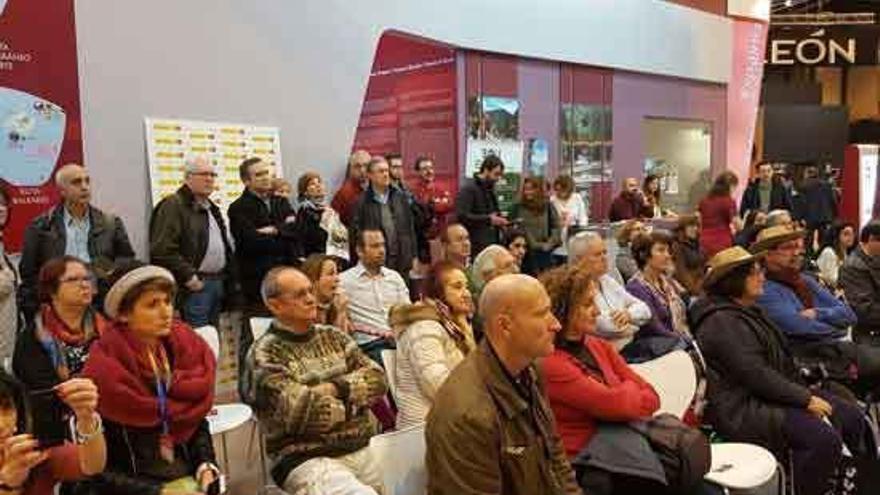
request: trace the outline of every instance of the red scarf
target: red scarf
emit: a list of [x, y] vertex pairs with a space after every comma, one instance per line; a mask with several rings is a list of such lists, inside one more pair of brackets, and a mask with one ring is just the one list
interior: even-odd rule
[[797, 296], [806, 310], [814, 307], [814, 303], [813, 296], [807, 284], [801, 275], [800, 271], [791, 269], [771, 270], [767, 269], [767, 278], [789, 287]]
[[[92, 347], [83, 375], [93, 380], [99, 389], [100, 397], [98, 412], [109, 420], [125, 425], [142, 428], [160, 427], [161, 423], [153, 369], [147, 357], [147, 348], [133, 336], [125, 323], [115, 321]], [[205, 342], [185, 323], [175, 320], [169, 335], [161, 339], [171, 364], [172, 379], [168, 395], [168, 409], [170, 417], [170, 436], [176, 445], [187, 442], [213, 406], [216, 363], [213, 355]]]
[[67, 345], [75, 346], [79, 346], [95, 336], [100, 336], [108, 325], [107, 321], [98, 313], [88, 309], [84, 312], [82, 328], [79, 332], [72, 331], [68, 326], [57, 314], [54, 308], [51, 304], [43, 304], [40, 309], [40, 315], [44, 328], [56, 339]]

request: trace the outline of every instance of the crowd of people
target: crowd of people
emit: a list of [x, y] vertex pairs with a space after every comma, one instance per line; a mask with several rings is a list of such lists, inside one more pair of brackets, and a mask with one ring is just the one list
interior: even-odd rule
[[[428, 493], [591, 493], [708, 493], [701, 448], [664, 452], [650, 433], [657, 422], [698, 440], [709, 427], [726, 441], [760, 444], [791, 467], [798, 495], [824, 494], [844, 455], [875, 459], [878, 449], [858, 401], [870, 400], [880, 382], [880, 222], [872, 221], [860, 229], [813, 207], [832, 190], [811, 171], [799, 195], [775, 175], [772, 165], [759, 163], [738, 207], [732, 195], [739, 178], [722, 171], [694, 213], [664, 209], [658, 177], [627, 178], [609, 213], [617, 228], [613, 246], [589, 224], [586, 205], [570, 176], [557, 176], [550, 186], [538, 177], [526, 177], [513, 210], [502, 213], [494, 190], [506, 165], [490, 155], [454, 195], [437, 182], [432, 158], [418, 157], [409, 182], [401, 155], [373, 156], [359, 149], [349, 157], [345, 181], [330, 202], [323, 178], [316, 171], [301, 174], [294, 189], [259, 158], [244, 159], [239, 168], [243, 191], [224, 213], [211, 199], [217, 175], [212, 162], [199, 156], [186, 162], [183, 185], [156, 205], [150, 218], [148, 259], [138, 262], [121, 218], [92, 205], [89, 172], [79, 165], [65, 165], [55, 175], [62, 202], [28, 224], [19, 266], [0, 258], [0, 355], [9, 371], [0, 373], [0, 493], [48, 494], [60, 482], [67, 493], [183, 494], [221, 492], [223, 474], [217, 466], [206, 418], [214, 404], [215, 355], [193, 329], [218, 324], [221, 311], [238, 310], [245, 316], [239, 339], [239, 389], [243, 400], [252, 405], [265, 435], [273, 480], [288, 493], [381, 493], [382, 474], [368, 447], [371, 437], [390, 429], [425, 428]], [[657, 415], [661, 397], [630, 364], [650, 362], [677, 350], [690, 355], [699, 384], [684, 418]], [[255, 316], [272, 317], [268, 331], [253, 343], [248, 321]], [[0, 194], [0, 225], [10, 217], [8, 197]], [[674, 466], [702, 466], [686, 475]], [[393, 353], [394, 368], [385, 369], [387, 353]]]

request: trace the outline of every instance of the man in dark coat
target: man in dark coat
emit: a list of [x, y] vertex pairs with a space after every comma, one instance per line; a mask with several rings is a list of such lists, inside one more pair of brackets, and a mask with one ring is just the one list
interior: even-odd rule
[[874, 220], [865, 225], [860, 234], [860, 244], [846, 260], [840, 271], [840, 283], [844, 290], [848, 304], [852, 307], [857, 317], [857, 323], [853, 335], [854, 341], [868, 343], [874, 345], [880, 344], [880, 221]]
[[457, 221], [467, 228], [472, 244], [472, 252], [478, 253], [490, 245], [500, 243], [500, 230], [508, 225], [509, 221], [501, 214], [494, 188], [504, 173], [504, 163], [500, 158], [494, 155], [489, 155], [483, 161], [477, 174], [461, 186], [455, 202]]
[[640, 190], [638, 180], [631, 177], [623, 180], [623, 188], [618, 195], [612, 202], [609, 212], [609, 221], [615, 222], [637, 218], [653, 218], [653, 208], [647, 203], [643, 194]]
[[241, 196], [230, 204], [228, 211], [231, 233], [236, 243], [236, 254], [242, 289], [245, 300], [249, 306], [263, 306], [259, 287], [265, 275], [271, 268], [281, 265], [291, 265], [295, 263], [297, 250], [294, 235], [294, 213], [288, 201], [272, 194], [273, 167], [258, 158], [247, 158], [239, 167], [240, 178], [246, 187]]
[[793, 203], [790, 189], [785, 184], [781, 178], [775, 175], [772, 164], [768, 162], [762, 162], [757, 165], [758, 176], [750, 182], [743, 194], [740, 210], [742, 218], [751, 210], [759, 210], [766, 213], [775, 210], [793, 210]]
[[398, 188], [392, 187], [389, 166], [383, 157], [374, 157], [366, 168], [370, 184], [366, 191], [362, 194], [355, 207], [351, 225], [350, 239], [357, 239], [358, 231], [369, 229], [381, 230], [386, 240], [386, 266], [397, 271], [407, 282], [414, 258], [418, 255], [417, 235], [411, 207], [407, 196]]

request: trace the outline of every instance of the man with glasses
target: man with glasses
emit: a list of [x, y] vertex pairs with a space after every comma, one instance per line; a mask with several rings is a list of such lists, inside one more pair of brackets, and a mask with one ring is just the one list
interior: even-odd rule
[[763, 292], [757, 301], [769, 317], [786, 335], [795, 355], [822, 362], [833, 377], [844, 380], [856, 370], [858, 381], [871, 388], [877, 385], [876, 381], [880, 376], [880, 349], [848, 342], [849, 329], [857, 322], [856, 315], [850, 307], [822, 286], [814, 277], [804, 274], [802, 270], [805, 231], [792, 229], [784, 224], [761, 230], [751, 249], [754, 253], [765, 252], [766, 279]]
[[50, 259], [66, 255], [73, 256], [86, 262], [96, 275], [98, 288], [95, 307], [101, 307], [104, 296], [109, 288], [108, 280], [114, 269], [121, 264], [134, 258], [134, 252], [122, 220], [117, 216], [99, 209], [91, 205], [91, 187], [89, 174], [85, 168], [77, 164], [63, 165], [56, 173], [55, 181], [61, 196], [61, 203], [35, 219], [26, 227], [20, 265], [22, 310], [29, 320], [38, 308], [38, 276], [40, 268]]
[[844, 290], [848, 302], [853, 308], [858, 318], [858, 322], [853, 337], [855, 341], [875, 345], [880, 342], [880, 221], [874, 220], [865, 225], [860, 232], [860, 244], [847, 258], [840, 271], [840, 283]]
[[209, 198], [215, 189], [216, 170], [207, 158], [200, 156], [186, 161], [184, 173], [184, 184], [173, 194], [165, 198], [154, 208], [150, 223], [150, 255], [151, 263], [164, 267], [173, 273], [183, 293], [181, 310], [184, 320], [196, 327], [212, 324], [216, 326], [224, 297], [236, 291], [237, 281], [234, 275], [234, 257], [226, 225], [219, 209]]

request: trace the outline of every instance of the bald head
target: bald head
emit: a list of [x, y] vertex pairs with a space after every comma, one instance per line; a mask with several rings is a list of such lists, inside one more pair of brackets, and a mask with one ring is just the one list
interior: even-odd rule
[[522, 274], [506, 274], [495, 278], [486, 285], [479, 300], [479, 310], [481, 318], [490, 326], [492, 321], [500, 314], [509, 312], [513, 308], [518, 306], [544, 291], [543, 287], [538, 280], [530, 276]]
[[279, 266], [269, 271], [262, 282], [261, 289], [261, 295], [266, 306], [273, 315], [285, 325], [298, 331], [305, 331], [317, 319], [317, 304], [310, 279], [298, 269], [287, 266]]

